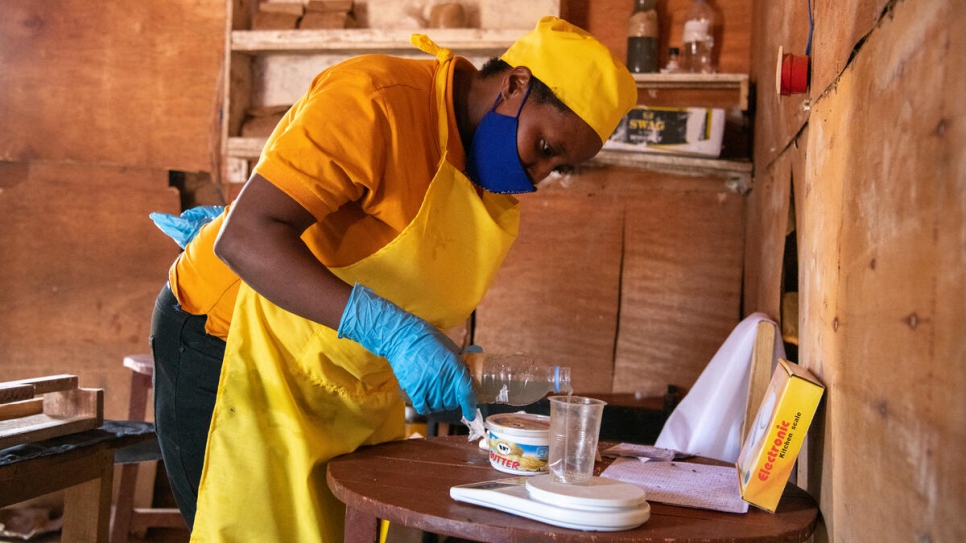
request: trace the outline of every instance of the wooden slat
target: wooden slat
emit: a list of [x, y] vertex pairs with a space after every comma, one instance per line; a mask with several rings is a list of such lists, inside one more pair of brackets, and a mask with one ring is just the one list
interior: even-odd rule
[[79, 417], [66, 419], [54, 418], [44, 414], [40, 414], [6, 421], [0, 421], [0, 449], [26, 443], [30, 443], [96, 428], [102, 423], [95, 418], [89, 417]]
[[102, 418], [103, 390], [99, 389], [72, 389], [50, 393], [44, 396], [44, 413], [52, 417], [70, 418], [80, 416]]
[[[231, 35], [231, 49], [236, 52], [266, 53], [273, 52], [349, 52], [357, 54], [365, 51], [416, 50], [410, 43], [412, 29], [334, 29], [329, 30], [234, 30]], [[506, 29], [496, 30], [474, 29], [423, 29], [425, 33], [439, 45], [453, 50], [458, 54], [502, 53], [517, 39], [530, 29]]]
[[0, 449], [16, 445], [39, 441], [98, 427], [103, 421], [103, 389], [70, 389], [48, 393], [42, 398], [43, 412], [0, 421]]
[[16, 418], [39, 414], [43, 412], [43, 398], [34, 398], [32, 399], [8, 403], [0, 404], [0, 421], [10, 420]]
[[0, 383], [0, 404], [15, 402], [31, 399], [35, 396], [35, 390], [33, 386], [29, 384], [25, 384], [17, 382], [8, 382], [6, 383]]
[[758, 323], [755, 343], [752, 352], [750, 367], [748, 397], [745, 417], [743, 422], [741, 435], [747, 438], [747, 433], [751, 423], [755, 418], [763, 400], [771, 378], [774, 355], [774, 345], [776, 334], [775, 326], [766, 320]]
[[123, 366], [130, 369], [136, 373], [151, 376], [153, 376], [154, 368], [153, 354], [137, 354], [125, 356], [123, 360]]
[[34, 386], [34, 395], [45, 394], [51, 392], [75, 389], [78, 387], [78, 377], [75, 375], [61, 374], [21, 380], [15, 382], [22, 384]]

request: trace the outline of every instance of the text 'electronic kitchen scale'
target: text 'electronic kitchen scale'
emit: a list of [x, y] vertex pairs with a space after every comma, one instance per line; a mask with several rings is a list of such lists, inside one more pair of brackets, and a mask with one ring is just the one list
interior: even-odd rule
[[646, 522], [650, 515], [650, 506], [645, 500], [645, 490], [635, 485], [607, 478], [593, 477], [585, 486], [554, 482], [550, 474], [529, 477], [521, 476], [455, 486], [450, 488], [450, 495], [455, 500], [491, 508], [545, 523], [567, 528], [588, 531], [618, 531], [632, 529]]

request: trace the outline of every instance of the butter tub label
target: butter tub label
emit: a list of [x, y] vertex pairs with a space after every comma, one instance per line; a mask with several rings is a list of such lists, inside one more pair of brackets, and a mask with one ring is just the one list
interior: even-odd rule
[[490, 451], [489, 456], [490, 462], [493, 467], [503, 472], [518, 474], [533, 474], [546, 471], [549, 447], [545, 445], [532, 445], [518, 443], [501, 437], [491, 432], [489, 436]]

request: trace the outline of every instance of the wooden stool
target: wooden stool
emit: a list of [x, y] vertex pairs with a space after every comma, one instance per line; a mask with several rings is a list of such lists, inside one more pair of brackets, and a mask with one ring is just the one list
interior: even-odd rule
[[[178, 508], [135, 508], [133, 503], [138, 474], [138, 463], [125, 463], [120, 470], [118, 494], [111, 526], [111, 543], [127, 543], [130, 531], [143, 531], [150, 527], [186, 528], [186, 524]], [[145, 421], [149, 392], [153, 385], [153, 376], [154, 362], [151, 354], [126, 355], [122, 365], [132, 370], [131, 389], [128, 420]], [[161, 459], [159, 455], [152, 459]]]

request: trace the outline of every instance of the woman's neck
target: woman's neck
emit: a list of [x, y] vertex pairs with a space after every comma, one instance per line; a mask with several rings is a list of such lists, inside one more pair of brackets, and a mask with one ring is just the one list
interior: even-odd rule
[[492, 107], [497, 95], [500, 91], [501, 77], [480, 78], [478, 71], [467, 69], [457, 69], [454, 73], [454, 87], [453, 91], [454, 109], [461, 140], [465, 149], [468, 149], [476, 128], [483, 117]]

